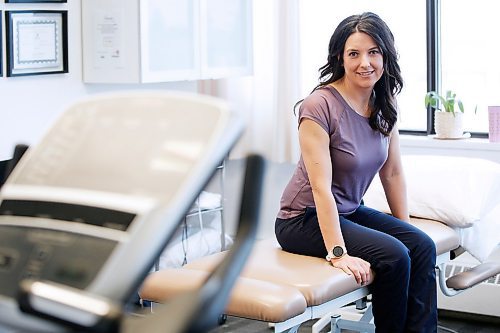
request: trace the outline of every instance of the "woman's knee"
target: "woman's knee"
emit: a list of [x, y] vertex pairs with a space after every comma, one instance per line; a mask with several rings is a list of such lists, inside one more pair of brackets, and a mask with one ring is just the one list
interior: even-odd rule
[[422, 232], [419, 236], [415, 241], [415, 245], [414, 249], [410, 252], [412, 259], [413, 263], [419, 267], [427, 267], [430, 269], [434, 269], [436, 263], [436, 259], [437, 253], [436, 246], [433, 240], [426, 234]]
[[387, 272], [389, 274], [400, 274], [405, 275], [409, 274], [411, 267], [411, 259], [409, 251], [403, 244], [398, 241], [393, 243], [391, 247], [385, 249], [384, 254], [379, 263], [379, 270]]
[[420, 232], [414, 241], [416, 245], [416, 251], [417, 255], [426, 256], [433, 258], [435, 258], [437, 252], [435, 243], [432, 238], [425, 233], [424, 232]]

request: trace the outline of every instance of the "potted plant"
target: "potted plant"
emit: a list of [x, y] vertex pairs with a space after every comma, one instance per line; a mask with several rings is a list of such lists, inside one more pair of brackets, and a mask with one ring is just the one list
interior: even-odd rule
[[436, 91], [428, 91], [425, 97], [425, 107], [432, 106], [435, 110], [434, 119], [436, 138], [445, 139], [455, 139], [463, 137], [463, 121], [464, 107], [462, 101], [456, 97], [456, 93], [449, 90], [443, 95], [438, 94]]

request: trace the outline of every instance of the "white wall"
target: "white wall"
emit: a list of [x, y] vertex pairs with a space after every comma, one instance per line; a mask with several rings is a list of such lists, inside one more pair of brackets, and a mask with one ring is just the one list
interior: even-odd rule
[[81, 13], [80, 7], [82, 0], [68, 0], [67, 4], [10, 4], [0, 3], [3, 20], [5, 10], [28, 9], [52, 9], [68, 11], [68, 53], [69, 73], [20, 77], [5, 77], [6, 66], [5, 47], [5, 29], [2, 29], [3, 60], [4, 77], [0, 77], [0, 160], [10, 158], [15, 144], [20, 143], [32, 144], [38, 141], [41, 136], [61, 112], [65, 106], [77, 100], [93, 94], [116, 90], [135, 89], [163, 89], [197, 91], [197, 82], [179, 82], [159, 84], [126, 85], [84, 84], [82, 80]]

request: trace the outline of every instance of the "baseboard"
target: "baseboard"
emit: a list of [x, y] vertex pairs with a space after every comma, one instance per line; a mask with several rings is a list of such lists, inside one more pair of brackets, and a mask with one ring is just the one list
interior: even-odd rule
[[483, 323], [496, 324], [500, 325], [500, 317], [494, 316], [475, 314], [471, 313], [438, 309], [438, 318], [446, 318], [464, 320]]

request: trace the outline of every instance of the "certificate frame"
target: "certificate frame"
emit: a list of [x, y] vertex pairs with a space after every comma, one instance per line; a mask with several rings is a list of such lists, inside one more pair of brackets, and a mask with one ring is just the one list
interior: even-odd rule
[[6, 35], [7, 41], [6, 46], [7, 64], [6, 73], [8, 77], [17, 76], [51, 74], [68, 73], [68, 42], [67, 19], [67, 11], [49, 10], [18, 10], [14, 11], [5, 11], [5, 18]]
[[68, 1], [66, 0], [5, 0], [5, 3], [65, 3]]

